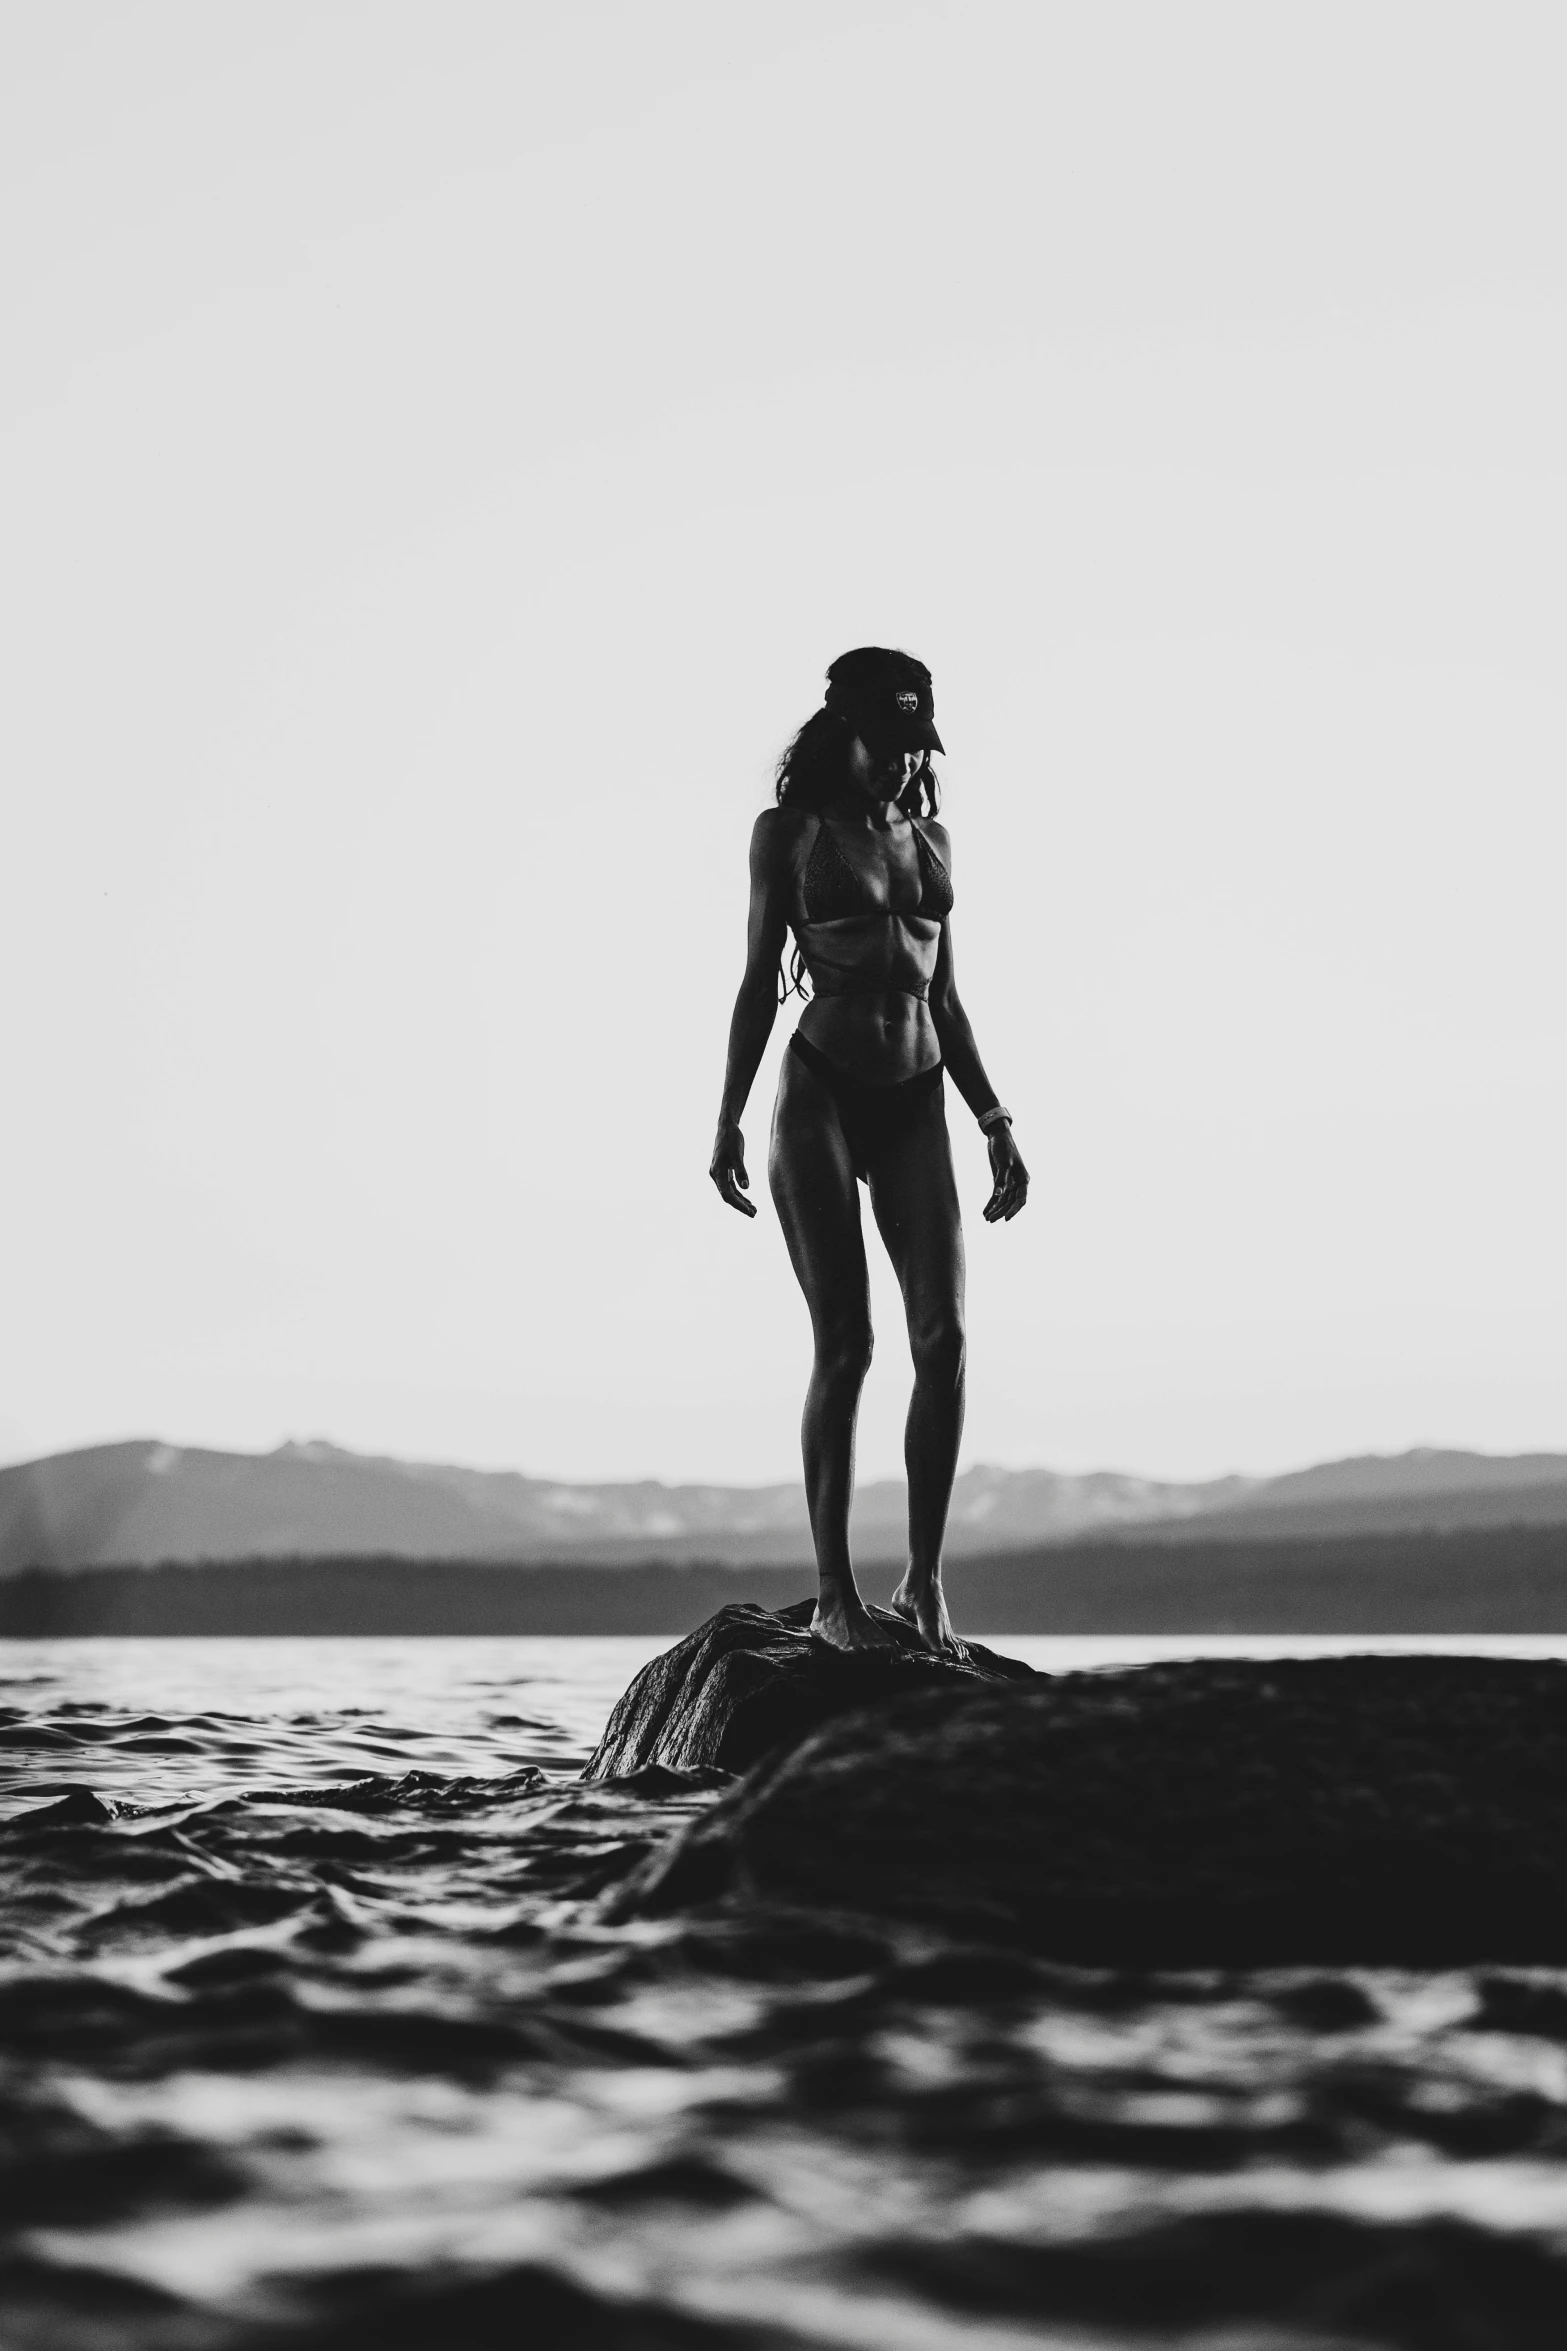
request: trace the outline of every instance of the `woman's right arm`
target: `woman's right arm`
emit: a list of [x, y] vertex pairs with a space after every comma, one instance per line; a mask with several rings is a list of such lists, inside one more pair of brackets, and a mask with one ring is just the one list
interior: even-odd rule
[[791, 847], [794, 827], [791, 815], [773, 808], [757, 816], [750, 849], [750, 895], [746, 966], [731, 1020], [723, 1093], [710, 1175], [725, 1203], [751, 1217], [757, 1212], [744, 1193], [749, 1187], [740, 1119], [778, 1011], [776, 972], [787, 937]]

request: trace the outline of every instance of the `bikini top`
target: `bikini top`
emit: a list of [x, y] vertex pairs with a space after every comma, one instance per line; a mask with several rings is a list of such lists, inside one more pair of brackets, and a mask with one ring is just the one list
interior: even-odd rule
[[[825, 822], [819, 821], [802, 879], [802, 903], [806, 922], [813, 923], [873, 915], [888, 916], [903, 912], [875, 904], [862, 880], [839, 849]], [[916, 821], [914, 829], [922, 885], [919, 904], [907, 912], [938, 921], [946, 919], [955, 903], [949, 873]]]

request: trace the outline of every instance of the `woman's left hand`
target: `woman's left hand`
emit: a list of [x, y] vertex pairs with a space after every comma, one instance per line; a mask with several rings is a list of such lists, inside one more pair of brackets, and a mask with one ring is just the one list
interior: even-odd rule
[[987, 1137], [994, 1189], [982, 1213], [986, 1221], [1008, 1221], [1026, 1204], [1030, 1177], [1016, 1145], [1009, 1123], [1001, 1122], [989, 1130]]

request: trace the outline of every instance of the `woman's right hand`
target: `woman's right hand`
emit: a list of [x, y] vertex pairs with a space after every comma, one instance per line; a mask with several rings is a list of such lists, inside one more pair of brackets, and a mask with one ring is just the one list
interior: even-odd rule
[[737, 1123], [720, 1123], [709, 1172], [721, 1198], [729, 1205], [749, 1217], [756, 1217], [756, 1206], [743, 1196], [750, 1184], [745, 1168], [743, 1135]]

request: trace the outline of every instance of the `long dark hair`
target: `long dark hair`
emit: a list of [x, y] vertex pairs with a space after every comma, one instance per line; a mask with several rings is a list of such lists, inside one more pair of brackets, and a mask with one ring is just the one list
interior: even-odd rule
[[[848, 750], [856, 729], [847, 717], [822, 707], [807, 720], [788, 745], [777, 763], [775, 791], [778, 806], [821, 815], [827, 803], [841, 792], [848, 782]], [[935, 816], [940, 804], [939, 784], [927, 752], [895, 801], [909, 819]], [[794, 992], [805, 998], [806, 966], [797, 940], [791, 959], [786, 948], [780, 962], [780, 1005]]]

